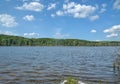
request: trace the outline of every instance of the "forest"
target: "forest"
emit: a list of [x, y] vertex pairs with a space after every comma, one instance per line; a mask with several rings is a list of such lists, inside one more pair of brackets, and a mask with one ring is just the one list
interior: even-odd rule
[[62, 39], [48, 38], [27, 38], [19, 36], [15, 36], [7, 35], [0, 34], [0, 46], [120, 46], [120, 41], [91, 41], [76, 39]]

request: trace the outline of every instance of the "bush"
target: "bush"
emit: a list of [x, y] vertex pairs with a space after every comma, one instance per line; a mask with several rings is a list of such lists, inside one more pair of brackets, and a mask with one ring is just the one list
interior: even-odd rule
[[69, 77], [68, 79], [67, 77], [67, 82], [64, 83], [66, 84], [78, 84], [78, 81], [75, 79], [71, 77]]

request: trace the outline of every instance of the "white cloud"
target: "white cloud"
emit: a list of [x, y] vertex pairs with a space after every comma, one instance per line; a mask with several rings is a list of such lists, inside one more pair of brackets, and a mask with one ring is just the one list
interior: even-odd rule
[[1, 31], [0, 29], [0, 34], [9, 35], [19, 35], [17, 34], [16, 34], [10, 31]]
[[89, 5], [84, 5], [78, 4], [74, 2], [70, 2], [66, 4], [63, 4], [63, 8], [60, 12], [60, 10], [56, 12], [58, 13], [55, 13], [59, 16], [64, 15], [68, 15], [72, 16], [76, 18], [84, 18], [88, 17], [93, 13], [95, 12], [96, 8], [96, 7]]
[[104, 3], [105, 4], [102, 4], [103, 9], [104, 8], [108, 5]]
[[27, 37], [34, 38], [38, 38], [39, 37], [39, 33], [31, 32], [33, 33], [24, 33], [24, 36]]
[[61, 16], [65, 15], [64, 14], [63, 12], [59, 10], [59, 11], [56, 12], [56, 15]]
[[101, 7], [100, 13], [102, 13], [106, 11], [106, 8], [107, 4], [102, 4], [102, 9]]
[[103, 32], [106, 33], [113, 33], [120, 32], [120, 25], [115, 25], [110, 28], [104, 30]]
[[34, 16], [32, 15], [27, 15], [22, 18], [27, 21], [31, 21], [35, 20]]
[[120, 31], [120, 25], [115, 25], [110, 28], [104, 30], [103, 32], [105, 33], [109, 33], [110, 34], [105, 37], [114, 37], [119, 35]]
[[93, 30], [92, 28], [91, 33], [96, 33], [97, 32], [94, 28]]
[[113, 3], [113, 8], [116, 9], [120, 10], [120, 0], [115, 0], [114, 5]]
[[21, 10], [27, 10], [39, 12], [42, 11], [43, 7], [44, 9], [44, 5], [38, 2], [33, 2], [27, 3], [25, 2], [22, 6], [18, 7], [16, 7], [16, 9]]
[[58, 29], [55, 34], [54, 37], [57, 38], [64, 38], [69, 37], [69, 34], [63, 34], [61, 33], [61, 29]]
[[103, 7], [100, 11], [100, 13], [102, 13], [106, 11], [105, 7], [104, 9]]
[[51, 14], [51, 17], [55, 17], [55, 14]]
[[15, 20], [15, 17], [12, 16], [7, 14], [0, 14], [0, 25], [7, 27], [13, 27], [17, 25], [18, 24]]
[[100, 18], [99, 17], [98, 15], [93, 15], [95, 16], [90, 16], [90, 20], [93, 21]]
[[107, 37], [115, 37], [119, 35], [117, 34], [113, 33], [106, 36]]
[[49, 3], [47, 10], [55, 9], [56, 8], [56, 4], [54, 3], [50, 4]]

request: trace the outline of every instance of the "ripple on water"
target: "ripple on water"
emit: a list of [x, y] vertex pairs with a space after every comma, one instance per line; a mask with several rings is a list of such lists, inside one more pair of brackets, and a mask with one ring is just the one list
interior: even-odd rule
[[[31, 84], [34, 82], [38, 82], [41, 84], [54, 84], [54, 82], [64, 80], [65, 77], [75, 77], [79, 79], [84, 82], [84, 81], [88, 81], [92, 84], [95, 82], [94, 84], [96, 84], [100, 81], [105, 82], [109, 84], [119, 84], [120, 81], [118, 73], [114, 73], [112, 67], [112, 63], [114, 60], [114, 56], [116, 48], [117, 47], [4, 47], [4, 50], [1, 46], [0, 51], [0, 83], [3, 84], [13, 84], [11, 83], [20, 84]], [[8, 52], [5, 51], [8, 50]]]

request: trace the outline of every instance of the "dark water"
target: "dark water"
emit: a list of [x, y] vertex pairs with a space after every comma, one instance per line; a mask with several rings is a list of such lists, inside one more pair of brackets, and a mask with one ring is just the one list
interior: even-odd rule
[[116, 53], [119, 53], [119, 47], [0, 47], [0, 84], [57, 84], [54, 82], [59, 82], [67, 77], [74, 77], [78, 79], [87, 83], [96, 84], [101, 81], [105, 83], [106, 84], [120, 84], [120, 73], [115, 73], [115, 71], [113, 69], [113, 63], [115, 59]]

